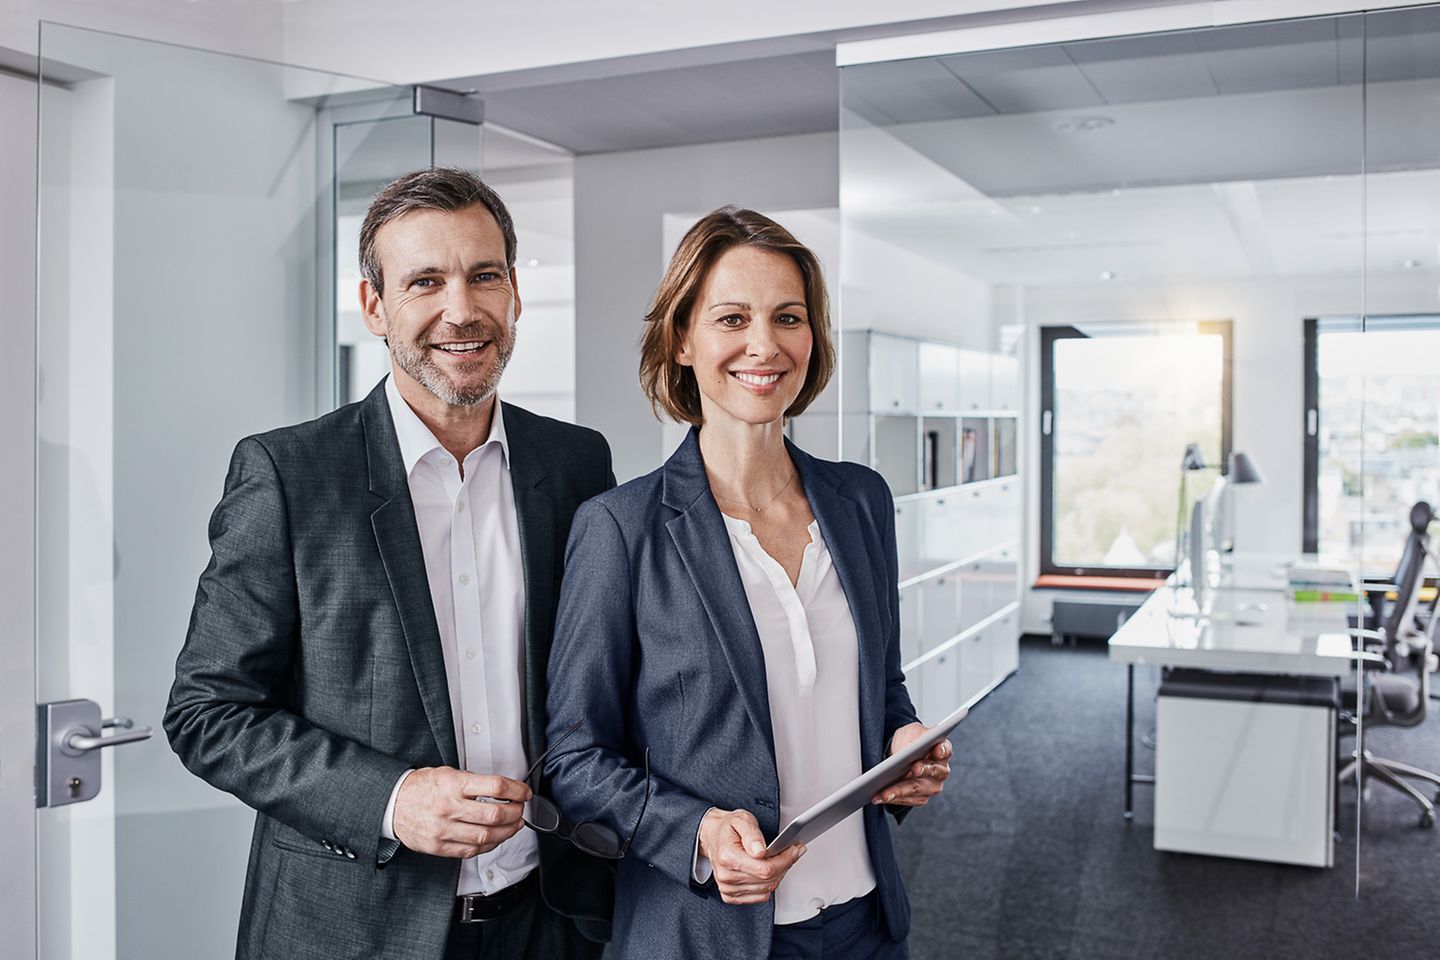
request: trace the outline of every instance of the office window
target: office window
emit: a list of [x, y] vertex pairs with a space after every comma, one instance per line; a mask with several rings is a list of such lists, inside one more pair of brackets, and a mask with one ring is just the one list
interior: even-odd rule
[[1440, 316], [1384, 316], [1366, 318], [1363, 327], [1359, 317], [1331, 317], [1306, 320], [1305, 332], [1306, 409], [1304, 481], [1304, 550], [1355, 557], [1367, 576], [1389, 577], [1398, 563], [1413, 503], [1422, 499], [1440, 507], [1440, 331]]
[[1121, 324], [1042, 328], [1041, 501], [1041, 570], [1046, 573], [1151, 576], [1172, 568], [1181, 479], [1180, 464], [1187, 444], [1198, 442], [1211, 469], [1191, 473], [1186, 481], [1190, 499], [1205, 495], [1230, 451], [1231, 352], [1229, 320], [1196, 324]]

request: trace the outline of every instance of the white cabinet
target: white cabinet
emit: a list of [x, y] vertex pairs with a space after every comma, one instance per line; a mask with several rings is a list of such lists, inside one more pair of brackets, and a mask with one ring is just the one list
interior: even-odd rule
[[959, 351], [951, 345], [921, 341], [918, 347], [919, 375], [919, 407], [921, 411], [956, 411], [960, 406], [959, 385]]
[[991, 663], [992, 673], [998, 677], [1004, 677], [1016, 671], [1019, 665], [1018, 630], [1019, 612], [1017, 608], [1000, 620], [996, 630], [992, 634]]
[[952, 491], [925, 498], [921, 503], [921, 534], [924, 545], [922, 559], [932, 568], [957, 561], [963, 556], [968, 532], [961, 522], [962, 513], [957, 502], [959, 498]]
[[904, 502], [895, 504], [896, 539], [899, 574], [901, 581], [920, 575], [928, 567], [923, 558], [922, 523], [923, 504], [911, 502]]
[[962, 412], [985, 411], [990, 409], [991, 355], [974, 350], [962, 349], [958, 351], [959, 408]]
[[873, 423], [875, 461], [872, 465], [881, 473], [895, 496], [911, 495], [919, 490], [919, 475], [918, 423], [915, 417], [906, 415], [875, 416]]
[[975, 696], [995, 679], [992, 668], [988, 634], [984, 632], [977, 632], [965, 638], [959, 645], [959, 702], [963, 702]]
[[922, 585], [915, 585], [899, 590], [899, 614], [902, 664], [908, 664], [919, 658], [923, 650], [922, 646], [921, 603]]
[[1018, 662], [1020, 478], [1019, 360], [946, 343], [866, 331], [849, 331], [843, 336], [841, 361], [845, 376], [840, 448], [845, 457], [866, 462], [881, 473], [896, 498], [895, 515], [899, 567], [901, 655], [909, 690], [923, 719], [933, 722], [1014, 671]]
[[951, 576], [943, 576], [925, 582], [921, 589], [922, 602], [921, 625], [923, 653], [940, 648], [955, 636], [959, 598], [958, 578]]
[[876, 334], [872, 334], [869, 339], [871, 395], [871, 410], [878, 413], [889, 412], [914, 412], [918, 406], [918, 343], [913, 340]]
[[[955, 680], [956, 666], [956, 648], [953, 647], [924, 664], [918, 679], [924, 708], [919, 712], [922, 721], [932, 725], [942, 719], [963, 701]], [[914, 684], [906, 684], [913, 690]]]
[[989, 409], [993, 411], [1018, 411], [1020, 406], [1020, 369], [1018, 359], [1011, 356], [995, 355], [990, 358], [990, 400]]

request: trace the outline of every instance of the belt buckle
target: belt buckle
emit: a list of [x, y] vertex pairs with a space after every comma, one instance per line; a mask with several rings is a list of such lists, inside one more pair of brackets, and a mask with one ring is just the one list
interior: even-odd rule
[[498, 911], [489, 916], [476, 916], [476, 906], [490, 899], [483, 895], [472, 894], [462, 896], [461, 901], [459, 922], [465, 924], [491, 922], [499, 916]]

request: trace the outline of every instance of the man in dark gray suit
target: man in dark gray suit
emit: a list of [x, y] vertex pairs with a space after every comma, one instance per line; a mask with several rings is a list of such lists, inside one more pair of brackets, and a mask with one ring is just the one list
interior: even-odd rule
[[362, 304], [368, 328], [388, 343], [393, 373], [366, 398], [317, 420], [241, 440], [209, 526], [213, 556], [202, 576], [164, 723], [172, 745], [190, 771], [257, 809], [236, 952], [240, 958], [580, 958], [597, 956], [608, 934], [614, 871], [557, 837], [524, 828], [528, 767], [544, 750], [545, 678], [566, 537], [578, 504], [615, 484], [602, 436], [498, 402], [495, 390], [513, 349], [520, 302], [515, 283], [515, 232], [503, 203], [482, 181], [460, 170], [429, 170], [402, 177], [376, 196], [361, 231]]

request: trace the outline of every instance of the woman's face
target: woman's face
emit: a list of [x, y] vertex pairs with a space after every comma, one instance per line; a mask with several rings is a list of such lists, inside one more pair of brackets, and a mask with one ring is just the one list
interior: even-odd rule
[[739, 245], [722, 254], [701, 284], [676, 361], [692, 368], [698, 384], [704, 421], [708, 425], [724, 421], [752, 424], [779, 422], [804, 385], [813, 342], [802, 274], [792, 258], [774, 251]]

